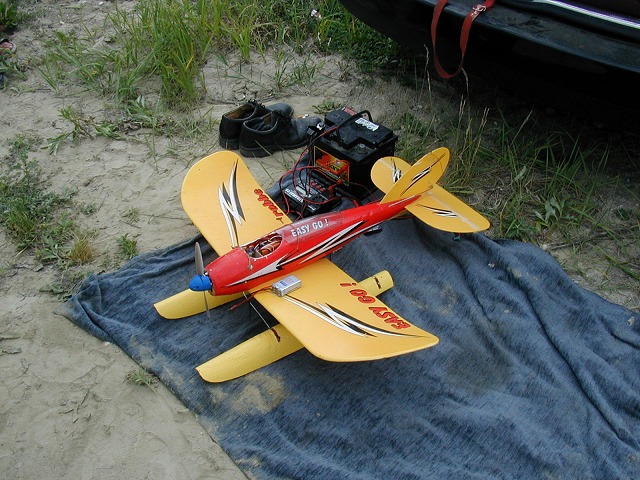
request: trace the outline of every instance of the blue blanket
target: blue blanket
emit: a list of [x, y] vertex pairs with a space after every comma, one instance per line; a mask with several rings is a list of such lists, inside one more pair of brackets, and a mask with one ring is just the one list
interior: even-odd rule
[[[246, 473], [256, 478], [341, 479], [547, 478], [578, 479], [640, 479], [640, 315], [576, 286], [553, 258], [533, 245], [512, 241], [492, 240], [479, 233], [456, 239], [450, 234], [436, 231], [411, 219], [389, 221], [379, 234], [360, 238], [332, 256], [332, 260], [358, 280], [386, 268], [393, 274], [395, 287], [381, 296], [385, 302], [418, 326], [437, 335], [442, 341], [431, 349], [382, 361], [344, 364], [328, 363], [302, 351], [242, 378], [222, 384], [206, 384], [193, 368], [266, 328], [248, 303], [230, 311], [225, 307], [187, 319], [170, 321], [159, 318], [151, 304], [185, 288], [193, 272], [193, 240], [136, 258], [119, 271], [91, 277], [65, 306], [65, 316], [101, 339], [115, 343], [141, 365], [158, 376], [198, 418], [211, 435]], [[205, 249], [205, 261], [211, 261], [214, 253]]]

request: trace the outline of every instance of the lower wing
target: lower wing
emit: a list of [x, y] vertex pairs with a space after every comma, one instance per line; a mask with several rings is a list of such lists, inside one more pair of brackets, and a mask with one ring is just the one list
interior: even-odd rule
[[316, 356], [329, 361], [342, 362], [373, 360], [395, 356], [430, 347], [438, 343], [437, 337], [411, 324], [375, 297], [375, 293], [366, 290], [347, 274], [327, 259], [323, 259], [293, 273], [301, 281], [301, 287], [283, 296], [279, 296], [268, 290], [257, 291], [255, 298], [307, 349]]

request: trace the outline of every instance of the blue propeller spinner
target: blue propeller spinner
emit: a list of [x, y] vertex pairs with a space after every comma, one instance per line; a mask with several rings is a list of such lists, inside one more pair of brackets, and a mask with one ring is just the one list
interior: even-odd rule
[[189, 288], [194, 291], [200, 291], [204, 292], [212, 290], [212, 283], [209, 277], [204, 272], [204, 266], [203, 259], [200, 247], [198, 242], [196, 242], [195, 247], [195, 254], [196, 274], [191, 280], [189, 284]]
[[212, 290], [212, 283], [208, 276], [203, 274], [204, 275], [195, 275], [191, 280], [189, 284], [189, 288], [194, 291], [202, 291], [204, 292]]

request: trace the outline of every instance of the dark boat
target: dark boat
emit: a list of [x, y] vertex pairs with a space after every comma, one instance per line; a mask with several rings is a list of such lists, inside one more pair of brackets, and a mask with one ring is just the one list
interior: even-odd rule
[[[640, 111], [640, 0], [620, 0], [616, 2], [601, 0], [583, 0], [580, 4], [554, 0], [497, 0], [491, 8], [480, 13], [472, 24], [464, 64], [465, 71], [470, 75], [492, 80], [507, 86], [517, 85], [537, 97], [543, 97], [551, 92], [560, 97], [567, 93], [586, 106], [593, 100], [633, 111]], [[401, 44], [423, 54], [428, 49], [432, 61], [431, 23], [437, 0], [339, 0], [351, 13], [376, 30]], [[437, 53], [445, 69], [450, 71], [455, 70], [461, 59], [459, 42], [463, 21], [479, 0], [450, 0], [443, 9], [437, 24]]]

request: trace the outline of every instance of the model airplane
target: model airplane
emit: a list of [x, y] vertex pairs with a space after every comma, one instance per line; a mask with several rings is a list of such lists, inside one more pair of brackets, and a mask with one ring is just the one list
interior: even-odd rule
[[160, 315], [170, 319], [183, 318], [243, 297], [256, 299], [281, 323], [277, 326], [197, 367], [203, 379], [213, 382], [225, 381], [243, 375], [294, 352], [303, 347], [322, 359], [338, 362], [363, 361], [390, 357], [430, 347], [439, 342], [437, 337], [413, 325], [378, 299], [377, 295], [394, 285], [388, 273], [382, 272], [359, 283], [325, 257], [386, 221], [408, 211], [424, 222], [438, 229], [459, 233], [477, 232], [488, 228], [489, 222], [481, 215], [437, 184], [449, 161], [449, 150], [440, 148], [419, 159], [413, 166], [398, 157], [385, 157], [375, 163], [371, 171], [372, 181], [385, 194], [381, 201], [341, 211], [318, 215], [293, 222], [259, 186], [240, 157], [229, 151], [218, 152], [204, 158], [191, 168], [184, 180], [181, 195], [184, 210], [219, 256], [205, 267], [199, 247], [196, 243], [196, 274], [190, 282], [189, 289], [155, 304]]

